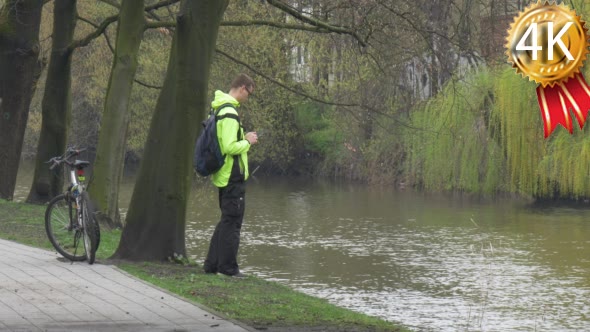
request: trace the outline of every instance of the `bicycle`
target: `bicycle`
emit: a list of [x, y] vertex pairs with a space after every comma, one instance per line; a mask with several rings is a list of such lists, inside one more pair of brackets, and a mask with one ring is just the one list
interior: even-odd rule
[[[45, 215], [45, 227], [49, 240], [57, 251], [66, 258], [72, 261], [79, 261], [88, 260], [89, 265], [95, 263], [95, 255], [100, 242], [100, 231], [99, 226], [94, 217], [95, 210], [92, 204], [84, 183], [85, 179], [84, 173], [86, 167], [90, 166], [90, 162], [81, 160], [71, 159], [87, 149], [76, 149], [68, 148], [63, 156], [51, 158], [47, 163], [51, 163], [50, 171], [64, 163], [69, 167], [70, 183], [66, 191], [52, 199], [48, 204]], [[84, 252], [78, 252], [79, 241], [82, 237]]]

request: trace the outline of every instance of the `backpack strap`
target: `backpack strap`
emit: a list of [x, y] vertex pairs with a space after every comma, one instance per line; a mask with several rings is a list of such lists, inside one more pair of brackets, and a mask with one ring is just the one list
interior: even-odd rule
[[[241, 128], [243, 128], [239, 116], [231, 113], [218, 116], [218, 114], [222, 109], [226, 107], [230, 107], [234, 109], [236, 109], [234, 105], [230, 103], [225, 103], [220, 106], [216, 109], [214, 109], [215, 111], [215, 120], [217, 121], [221, 120], [225, 118], [231, 118], [236, 120]], [[241, 140], [240, 135], [240, 130], [238, 130], [237, 135], [237, 140], [239, 141]]]
[[[241, 170], [239, 164], [239, 156], [234, 154], [233, 159], [233, 164], [232, 169], [230, 175], [230, 181], [239, 182], [244, 182], [244, 175]], [[230, 107], [236, 109], [234, 105], [230, 103], [225, 103], [227, 104], [223, 104], [216, 109], [215, 110], [215, 120], [216, 122], [222, 119], [227, 118], [231, 118], [236, 120], [241, 128], [243, 129], [239, 116], [235, 114], [230, 113], [219, 116], [218, 114], [222, 109], [226, 107]], [[237, 141], [241, 141], [240, 134], [241, 132], [238, 128], [237, 135]]]
[[218, 114], [223, 108], [228, 107], [235, 109], [235, 107], [234, 105], [230, 103], [225, 103], [227, 104], [223, 104], [216, 109], [215, 110], [215, 120], [218, 121], [225, 118], [230, 118], [234, 119], [239, 122], [241, 127], [241, 124], [239, 116], [231, 113], [218, 116]]

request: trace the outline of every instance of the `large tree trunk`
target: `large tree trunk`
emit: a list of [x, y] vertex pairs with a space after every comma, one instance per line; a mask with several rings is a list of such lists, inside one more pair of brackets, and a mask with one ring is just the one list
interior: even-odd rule
[[118, 23], [115, 55], [106, 97], [104, 113], [102, 118], [96, 157], [91, 185], [89, 188], [91, 196], [98, 204], [100, 211], [98, 215], [101, 223], [111, 226], [122, 226], [118, 209], [119, 187], [124, 165], [124, 158], [129, 120], [129, 113], [128, 109], [133, 82], [137, 66], [137, 57], [145, 26], [144, 15], [144, 0], [123, 0]]
[[35, 74], [38, 70], [39, 40], [39, 30], [43, 0], [10, 0], [5, 3], [0, 16], [0, 198], [11, 200], [13, 197], [26, 125], [35, 82]]
[[27, 202], [32, 203], [43, 203], [60, 193], [63, 188], [63, 178], [59, 170], [50, 172], [46, 160], [64, 153], [67, 141], [67, 133], [71, 116], [71, 59], [72, 51], [68, 47], [73, 39], [77, 16], [75, 0], [56, 0], [54, 6], [53, 39], [52, 49], [42, 104], [42, 126], [38, 145], [34, 178]]
[[152, 121], [143, 159], [131, 201], [125, 225], [118, 248], [113, 257], [132, 260], [165, 260], [176, 255], [185, 256], [185, 218], [192, 173], [192, 154], [199, 124], [205, 117], [207, 110], [207, 90], [211, 63], [214, 53], [219, 26], [224, 12], [228, 4], [228, 0], [204, 0], [200, 1], [184, 0], [181, 5], [166, 77]]

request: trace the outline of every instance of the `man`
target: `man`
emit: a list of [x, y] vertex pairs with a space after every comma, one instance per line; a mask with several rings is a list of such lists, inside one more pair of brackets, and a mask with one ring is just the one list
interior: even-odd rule
[[212, 183], [219, 188], [219, 203], [221, 211], [221, 219], [217, 225], [211, 239], [209, 250], [204, 265], [204, 272], [209, 273], [219, 273], [236, 277], [245, 277], [240, 271], [237, 261], [237, 256], [240, 239], [240, 234], [245, 208], [245, 182], [248, 177], [248, 158], [247, 153], [252, 145], [257, 143], [257, 134], [253, 132], [244, 133], [239, 121], [237, 109], [241, 104], [246, 102], [253, 91], [255, 87], [254, 81], [246, 74], [240, 74], [233, 80], [228, 94], [218, 90], [215, 94], [215, 98], [211, 105], [214, 110], [218, 111], [218, 117], [223, 117], [217, 121], [217, 134], [221, 151], [225, 156], [225, 162], [221, 169], [212, 175]]

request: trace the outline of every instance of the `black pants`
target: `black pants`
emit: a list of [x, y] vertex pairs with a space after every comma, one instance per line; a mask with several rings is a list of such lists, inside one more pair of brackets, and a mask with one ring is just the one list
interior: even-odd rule
[[204, 264], [204, 270], [208, 273], [222, 273], [228, 275], [233, 275], [239, 273], [239, 267], [237, 261], [237, 257], [240, 241], [240, 233], [244, 215], [245, 207], [245, 182], [230, 182], [227, 187], [219, 188], [219, 203], [221, 211], [221, 219], [216, 227], [211, 240], [207, 257]]

